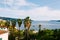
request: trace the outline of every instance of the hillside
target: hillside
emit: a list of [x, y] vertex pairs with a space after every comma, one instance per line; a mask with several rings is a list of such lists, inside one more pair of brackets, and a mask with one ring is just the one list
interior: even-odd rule
[[16, 20], [18, 18], [14, 18], [4, 17], [0, 17], [0, 19], [7, 20]]

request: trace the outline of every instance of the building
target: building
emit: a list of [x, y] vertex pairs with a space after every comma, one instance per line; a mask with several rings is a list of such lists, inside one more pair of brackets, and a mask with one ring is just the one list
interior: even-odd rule
[[0, 19], [0, 40], [8, 40], [8, 30], [4, 24], [6, 21], [7, 20], [4, 20]]
[[2, 30], [0, 30], [0, 40], [8, 40], [8, 31]]

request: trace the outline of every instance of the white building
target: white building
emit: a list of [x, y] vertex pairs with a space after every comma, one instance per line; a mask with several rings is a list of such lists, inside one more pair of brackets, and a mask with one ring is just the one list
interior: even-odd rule
[[0, 28], [0, 40], [8, 40], [8, 33], [7, 28], [3, 29]]
[[0, 34], [0, 40], [8, 40], [8, 32], [6, 33]]
[[[5, 27], [1, 27], [2, 25], [1, 23], [0, 28], [0, 40], [8, 40], [8, 29]], [[6, 20], [4, 20], [0, 19], [0, 23], [1, 21], [6, 22]]]

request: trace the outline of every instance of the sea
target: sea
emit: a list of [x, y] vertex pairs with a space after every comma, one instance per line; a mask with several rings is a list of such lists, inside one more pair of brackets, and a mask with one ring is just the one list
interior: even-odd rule
[[[48, 21], [32, 21], [30, 29], [33, 30], [39, 30], [39, 25], [41, 25], [41, 30], [48, 29], [60, 29], [60, 22]], [[24, 29], [24, 25], [23, 22], [20, 28], [20, 30], [24, 30], [25, 28]], [[17, 23], [16, 28], [19, 29], [18, 24], [17, 22], [16, 25]]]

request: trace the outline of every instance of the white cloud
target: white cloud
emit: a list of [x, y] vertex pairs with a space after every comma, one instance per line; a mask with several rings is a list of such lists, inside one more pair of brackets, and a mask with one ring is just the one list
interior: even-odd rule
[[30, 19], [37, 20], [56, 20], [60, 19], [60, 10], [55, 10], [46, 6], [44, 7], [39, 7], [29, 10], [17, 10], [5, 9], [0, 8], [0, 16], [4, 16], [2, 15], [6, 16], [11, 17], [24, 18], [27, 16], [30, 16], [32, 18]]
[[50, 8], [45, 6], [46, 7], [39, 7], [28, 11], [29, 14], [28, 15], [32, 17], [30, 18], [33, 18], [35, 20], [56, 20], [60, 19], [60, 18], [59, 14], [60, 16], [60, 10], [54, 10]]
[[15, 4], [18, 5], [25, 6], [23, 5], [27, 5], [29, 4], [25, 1], [27, 0], [15, 0]]
[[16, 9], [17, 9], [21, 7], [22, 6], [27, 6], [33, 8], [37, 6], [39, 6], [33, 3], [29, 2], [28, 2], [25, 0], [5, 0], [1, 2], [0, 3], [1, 3], [5, 5], [5, 6], [9, 5], [11, 7], [9, 8]]

